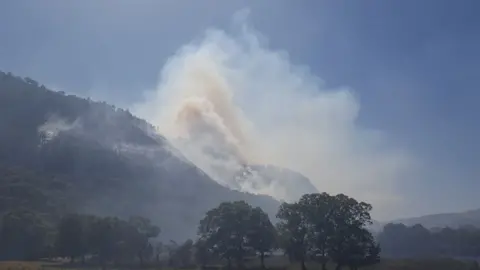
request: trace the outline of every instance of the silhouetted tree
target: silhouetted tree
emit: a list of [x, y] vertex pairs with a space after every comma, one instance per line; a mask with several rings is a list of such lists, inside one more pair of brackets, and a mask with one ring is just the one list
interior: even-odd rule
[[[206, 248], [221, 258], [226, 259], [230, 269], [232, 260], [236, 261], [239, 267], [243, 267], [243, 260], [245, 255], [252, 250], [256, 250], [264, 252], [272, 246], [273, 238], [271, 238], [273, 230], [270, 230], [268, 218], [260, 209], [255, 209], [250, 205], [243, 201], [236, 201], [234, 202], [225, 202], [207, 212], [206, 216], [200, 221], [198, 233], [201, 240], [205, 242]], [[260, 230], [267, 234], [261, 239], [253, 239], [253, 237], [258, 237]]]
[[87, 253], [88, 249], [87, 242], [87, 230], [86, 226], [85, 221], [80, 215], [67, 215], [61, 219], [57, 229], [58, 230], [55, 244], [58, 255], [64, 257], [70, 257], [72, 264], [76, 257], [83, 256]]
[[0, 234], [0, 259], [17, 260], [35, 260], [47, 255], [49, 228], [45, 221], [38, 215], [28, 210], [14, 210], [5, 214], [1, 219]]

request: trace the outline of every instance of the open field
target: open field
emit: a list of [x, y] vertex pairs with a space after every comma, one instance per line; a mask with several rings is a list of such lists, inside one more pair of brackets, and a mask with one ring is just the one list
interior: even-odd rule
[[[386, 260], [382, 260], [379, 264], [373, 266], [361, 268], [367, 270], [471, 270], [478, 269], [480, 268], [475, 268], [473, 262], [463, 262], [458, 260], [448, 259], [407, 259], [397, 260], [390, 259]], [[90, 269], [100, 269], [100, 267], [88, 266], [90, 267], [71, 266], [73, 265], [59, 263], [38, 261], [34, 262], [12, 261], [6, 261], [4, 262], [0, 262], [0, 270], [54, 270], [67, 269], [71, 270]], [[285, 260], [277, 258], [269, 258], [265, 260], [267, 268], [277, 270], [283, 269], [286, 270], [299, 270], [300, 266], [296, 264], [290, 264]], [[319, 270], [321, 269], [320, 265], [313, 263], [308, 263], [306, 268], [313, 270]], [[259, 269], [258, 263], [253, 261], [246, 264], [248, 269]], [[110, 267], [107, 269], [139, 269], [139, 267], [129, 266], [122, 267]], [[173, 270], [175, 269], [165, 267], [161, 268], [155, 267], [147, 267], [143, 269], [156, 270], [160, 269], [165, 270]], [[329, 265], [328, 269], [331, 270], [335, 269], [334, 265]], [[195, 268], [183, 269], [184, 270], [194, 270]], [[221, 269], [223, 267], [217, 267]]]

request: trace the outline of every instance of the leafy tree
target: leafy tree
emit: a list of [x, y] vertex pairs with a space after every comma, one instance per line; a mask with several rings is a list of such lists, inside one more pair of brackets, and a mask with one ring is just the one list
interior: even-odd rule
[[291, 260], [296, 260], [301, 262], [302, 270], [306, 269], [305, 261], [307, 256], [307, 253], [311, 248], [308, 237], [308, 233], [309, 225], [306, 217], [304, 213], [305, 212], [302, 205], [298, 203], [284, 203], [280, 206], [277, 216], [281, 221], [277, 224], [277, 228], [283, 247]]
[[363, 202], [359, 202], [354, 199], [342, 194], [340, 194], [333, 197], [333, 208], [331, 220], [334, 232], [329, 240], [330, 257], [337, 263], [337, 270], [348, 263], [352, 268], [356, 268], [366, 260], [362, 258], [367, 257], [368, 253], [369, 247], [375, 245], [373, 237], [369, 231], [364, 228], [371, 223], [371, 218], [369, 213], [373, 206]]
[[201, 240], [205, 241], [206, 247], [221, 258], [226, 259], [230, 269], [232, 260], [236, 260], [238, 267], [243, 267], [243, 262], [244, 256], [254, 248], [251, 244], [255, 244], [257, 249], [266, 250], [268, 241], [265, 237], [264, 242], [254, 240], [250, 237], [258, 236], [255, 231], [261, 229], [266, 231], [267, 226], [268, 226], [262, 213], [243, 201], [236, 201], [234, 202], [226, 202], [222, 203], [217, 207], [208, 211], [206, 215], [200, 222], [198, 232]]
[[277, 227], [284, 247], [291, 258], [301, 262], [302, 269], [306, 269], [305, 261], [309, 255], [322, 264], [322, 269], [326, 269], [326, 265], [329, 259], [335, 261], [338, 269], [347, 264], [354, 269], [362, 265], [376, 262], [378, 258], [378, 248], [371, 234], [364, 227], [372, 221], [369, 214], [371, 206], [363, 202], [358, 202], [354, 199], [342, 194], [332, 196], [326, 193], [305, 194], [298, 202], [290, 204], [285, 203], [280, 207], [277, 217], [281, 220]]
[[337, 269], [339, 269], [345, 265], [349, 266], [351, 270], [356, 270], [360, 267], [367, 266], [379, 262], [379, 258], [380, 248], [378, 244], [376, 244], [370, 232], [363, 228], [350, 228], [349, 230], [342, 233], [341, 237], [345, 239], [341, 245], [333, 247], [331, 251], [331, 256], [337, 263]]
[[334, 233], [334, 229], [332, 220], [334, 216], [335, 208], [335, 202], [333, 197], [326, 193], [314, 193], [312, 194], [306, 194], [299, 199], [299, 203], [307, 221], [308, 227], [308, 238], [310, 247], [310, 254], [313, 259], [321, 263], [323, 270], [325, 270], [329, 258], [328, 256], [329, 248], [328, 244]]
[[251, 213], [250, 222], [250, 229], [247, 235], [248, 242], [248, 246], [254, 250], [259, 253], [262, 268], [265, 268], [264, 260], [265, 256], [265, 253], [271, 251], [276, 245], [276, 232], [275, 228], [272, 224], [268, 216], [262, 209], [257, 207], [257, 208], [252, 209]]

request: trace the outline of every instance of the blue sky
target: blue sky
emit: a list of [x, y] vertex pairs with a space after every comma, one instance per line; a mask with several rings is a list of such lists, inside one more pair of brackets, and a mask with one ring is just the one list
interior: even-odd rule
[[159, 72], [167, 59], [182, 45], [201, 35], [209, 27], [229, 28], [233, 14], [240, 9], [249, 7], [251, 22], [268, 40], [271, 48], [285, 50], [293, 63], [307, 66], [331, 87], [346, 86], [353, 88], [361, 103], [359, 125], [384, 131], [395, 144], [413, 151], [428, 169], [404, 181], [396, 188], [409, 199], [398, 215], [412, 215], [479, 208], [480, 172], [480, 128], [478, 124], [480, 93], [480, 2], [475, 0], [443, 0], [289, 1], [285, 0], [243, 1], [201, 1], [99, 0], [67, 1], [5, 0], [0, 3], [0, 69], [24, 76], [28, 76], [59, 89], [113, 102], [119, 105], [128, 106], [141, 99], [143, 90], [156, 87]]

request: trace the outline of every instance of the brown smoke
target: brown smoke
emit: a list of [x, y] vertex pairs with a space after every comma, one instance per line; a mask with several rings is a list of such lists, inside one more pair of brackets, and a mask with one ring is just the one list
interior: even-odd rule
[[[272, 51], [261, 43], [257, 32], [243, 25], [239, 33], [231, 35], [219, 30], [208, 31], [202, 41], [190, 44], [179, 50], [168, 62], [162, 71], [159, 86], [147, 96], [145, 101], [131, 109], [137, 114], [158, 126], [158, 131], [168, 138], [194, 163], [221, 184], [229, 186], [232, 175], [246, 164], [269, 164], [294, 170], [308, 177], [318, 190], [334, 193], [342, 192], [374, 204], [376, 213], [389, 213], [392, 205], [401, 199], [394, 191], [394, 184], [411, 170], [412, 157], [389, 143], [381, 131], [362, 129], [356, 122], [360, 107], [351, 90], [345, 88], [335, 89], [325, 89], [320, 79], [310, 73], [308, 69], [292, 65], [284, 52]], [[250, 186], [240, 187], [252, 192], [269, 194], [279, 198], [283, 196], [272, 186], [250, 191]]]

